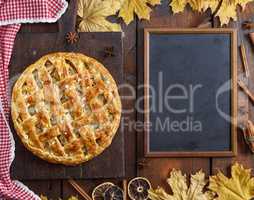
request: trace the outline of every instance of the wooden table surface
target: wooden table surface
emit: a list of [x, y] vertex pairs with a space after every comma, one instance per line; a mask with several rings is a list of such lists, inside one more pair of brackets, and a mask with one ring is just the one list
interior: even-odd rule
[[[238, 156], [234, 158], [154, 158], [143, 160], [143, 133], [133, 131], [125, 130], [125, 147], [126, 169], [126, 178], [128, 179], [137, 176], [144, 176], [150, 179], [154, 188], [161, 185], [168, 189], [165, 179], [172, 168], [182, 169], [187, 174], [192, 173], [202, 168], [207, 175], [215, 174], [219, 169], [228, 174], [230, 171], [230, 165], [237, 160], [249, 168], [254, 168], [254, 161], [253, 157], [245, 143], [241, 131], [238, 131]], [[150, 21], [134, 21], [128, 27], [124, 26], [123, 31], [125, 32], [124, 43], [124, 81], [134, 87], [138, 84], [139, 77], [137, 72], [143, 67], [143, 27], [158, 27], [179, 28], [196, 27], [200, 25], [206, 18], [211, 16], [210, 12], [202, 13], [193, 12], [190, 8], [186, 8], [184, 12], [173, 16], [171, 10], [169, 13], [168, 0], [163, 0], [161, 5], [156, 7], [152, 12]], [[53, 199], [60, 197], [65, 198], [71, 195], [77, 194], [67, 181], [61, 180], [38, 181], [34, 180], [33, 181], [21, 180], [38, 194], [44, 194]], [[239, 37], [239, 41], [243, 41], [246, 47], [250, 70], [251, 77], [249, 81], [249, 87], [254, 93], [254, 84], [252, 84], [254, 80], [254, 46], [251, 45], [246, 31], [241, 31], [241, 22], [248, 20], [254, 20], [254, 2], [247, 5], [244, 13], [238, 12], [239, 17], [239, 21], [234, 23], [230, 23], [229, 26], [238, 28]], [[239, 91], [238, 99], [239, 115], [239, 122], [246, 120], [248, 117], [254, 121], [254, 111], [253, 106], [242, 92]], [[24, 24], [19, 32], [57, 32], [57, 24]], [[80, 185], [82, 185], [87, 192], [91, 193], [93, 187], [102, 182], [107, 180], [79, 180]], [[143, 118], [138, 113], [132, 112], [123, 116], [126, 120], [133, 121]], [[129, 108], [134, 108], [135, 104], [135, 99], [128, 101], [126, 105]], [[238, 71], [242, 73], [242, 64], [238, 55]], [[111, 180], [113, 181], [121, 186], [121, 180]], [[137, 164], [141, 161], [146, 164], [143, 166]], [[218, 23], [215, 18], [215, 28]], [[124, 91], [125, 95], [130, 91]]]

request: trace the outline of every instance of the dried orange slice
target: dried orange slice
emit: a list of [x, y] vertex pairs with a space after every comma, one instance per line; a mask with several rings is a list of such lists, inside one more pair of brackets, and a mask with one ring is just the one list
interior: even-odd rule
[[94, 188], [93, 192], [92, 193], [92, 199], [95, 200], [104, 200], [105, 196], [105, 192], [111, 187], [115, 185], [114, 184], [110, 182], [107, 182], [103, 183]]
[[113, 186], [112, 186], [106, 190], [104, 198], [104, 200], [123, 200], [123, 190], [119, 187], [115, 185]]
[[151, 187], [151, 185], [149, 181], [146, 178], [142, 177], [138, 177], [131, 180], [128, 185], [128, 194], [130, 198], [130, 199], [135, 200], [147, 200], [148, 198], [148, 191]]

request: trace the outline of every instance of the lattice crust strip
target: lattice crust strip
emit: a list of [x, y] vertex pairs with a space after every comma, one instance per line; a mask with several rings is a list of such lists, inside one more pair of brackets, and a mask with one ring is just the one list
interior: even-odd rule
[[17, 81], [13, 89], [12, 98], [12, 117], [15, 128], [24, 145], [36, 155], [50, 162], [72, 165], [84, 162], [98, 155], [106, 148], [110, 145], [120, 123], [121, 109], [121, 103], [116, 84], [109, 72], [97, 61], [82, 54], [70, 53], [53, 53], [43, 57], [26, 69]]

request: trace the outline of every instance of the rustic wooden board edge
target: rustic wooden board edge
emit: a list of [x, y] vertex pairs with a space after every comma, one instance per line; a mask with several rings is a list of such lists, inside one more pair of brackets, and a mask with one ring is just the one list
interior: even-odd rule
[[[122, 56], [121, 63], [121, 67], [116, 70], [120, 71], [121, 77], [119, 75], [117, 82], [117, 84], [122, 84], [123, 82], [123, 42], [122, 37], [123, 39], [123, 34], [120, 32], [94, 32], [92, 33], [80, 33], [80, 36], [85, 38], [96, 39], [98, 38], [102, 40], [105, 38], [105, 39], [110, 38], [117, 38], [121, 39], [118, 44], [120, 52], [118, 53]], [[100, 175], [87, 176], [84, 171], [83, 177], [73, 176], [73, 178], [82, 179], [86, 180], [93, 179], [123, 178], [125, 177], [125, 152], [123, 149], [121, 158], [118, 158], [120, 164], [121, 161], [121, 173], [117, 172], [117, 175], [108, 176]], [[24, 32], [26, 33], [18, 33], [16, 40], [22, 39], [23, 37], [28, 38], [32, 35], [36, 35], [37, 37], [46, 36], [53, 36], [54, 34], [56, 44], [58, 44], [63, 42], [66, 40], [62, 36], [57, 33], [28, 33]], [[56, 176], [54, 179], [54, 176], [43, 177], [43, 176], [36, 177], [30, 176], [25, 178], [21, 175], [13, 174], [13, 171], [11, 174], [12, 178], [16, 179], [20, 179], [28, 181], [33, 180], [59, 180], [60, 178], [64, 180], [66, 180], [70, 177], [64, 177]], [[66, 51], [71, 52], [71, 51], [75, 52], [75, 50], [76, 44], [67, 44], [65, 41], [64, 46], [65, 44]], [[125, 132], [121, 131], [121, 136], [119, 136], [118, 141], [121, 141], [122, 147], [124, 150], [124, 144], [125, 142], [124, 137], [124, 133]], [[100, 55], [102, 55], [103, 51], [103, 49], [101, 49]], [[103, 60], [99, 60], [99, 62], [103, 63], [105, 61]], [[11, 172], [14, 169], [12, 164], [11, 168]], [[91, 57], [95, 58], [96, 57], [94, 56], [99, 54], [95, 54]], [[124, 106], [125, 102], [122, 102], [123, 106]], [[33, 157], [32, 153], [28, 152], [30, 153]], [[11, 92], [12, 88], [10, 88]], [[72, 170], [71, 168], [70, 166], [70, 170]], [[29, 63], [32, 64], [33, 62]], [[27, 151], [26, 148], [25, 151]], [[56, 51], [51, 51], [54, 52]]]
[[[233, 28], [201, 28], [203, 29], [185, 28], [178, 29], [176, 28], [144, 28], [144, 86], [144, 126], [144, 157], [192, 157], [233, 157], [237, 156], [237, 113], [238, 109], [237, 102], [237, 65], [237, 30]], [[149, 144], [149, 123], [150, 119], [149, 112], [149, 53], [149, 47], [150, 33], [163, 34], [163, 33], [174, 34], [194, 34], [192, 33], [209, 34], [213, 33], [220, 34], [224, 34], [226, 33], [230, 35], [230, 42], [231, 50], [230, 48], [231, 64], [231, 103], [231, 139], [230, 137], [231, 145], [231, 149], [228, 151], [179, 151], [175, 152], [173, 151], [167, 152], [163, 151], [163, 152], [150, 151]]]

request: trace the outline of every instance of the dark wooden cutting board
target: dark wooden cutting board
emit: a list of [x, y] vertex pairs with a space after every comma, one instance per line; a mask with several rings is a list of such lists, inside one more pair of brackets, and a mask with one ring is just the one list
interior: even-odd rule
[[[42, 56], [49, 53], [63, 51], [70, 51], [83, 53], [100, 61], [110, 72], [116, 81], [118, 85], [122, 83], [123, 73], [122, 33], [80, 33], [78, 42], [74, 44], [68, 44], [65, 39], [66, 32], [70, 31], [74, 27], [75, 21], [75, 17], [69, 18], [69, 15], [77, 15], [73, 12], [74, 8], [70, 7], [67, 13], [62, 17], [60, 25], [59, 33], [19, 33], [16, 38], [10, 65], [10, 87], [12, 88], [15, 82], [26, 67], [33, 63]], [[123, 131], [119, 129], [110, 147], [103, 152], [102, 154], [88, 162], [78, 166], [73, 167], [55, 164], [51, 164], [38, 158], [28, 151], [21, 143], [14, 129], [12, 124], [11, 124], [16, 144], [15, 159], [12, 165], [11, 170], [12, 177], [15, 179], [54, 179], [81, 178], [91, 179], [92, 178], [113, 178], [124, 177], [125, 173], [124, 154], [124, 142]], [[109, 55], [105, 54], [105, 49], [113, 47], [113, 55]], [[68, 6], [75, 6], [71, 4]]]

